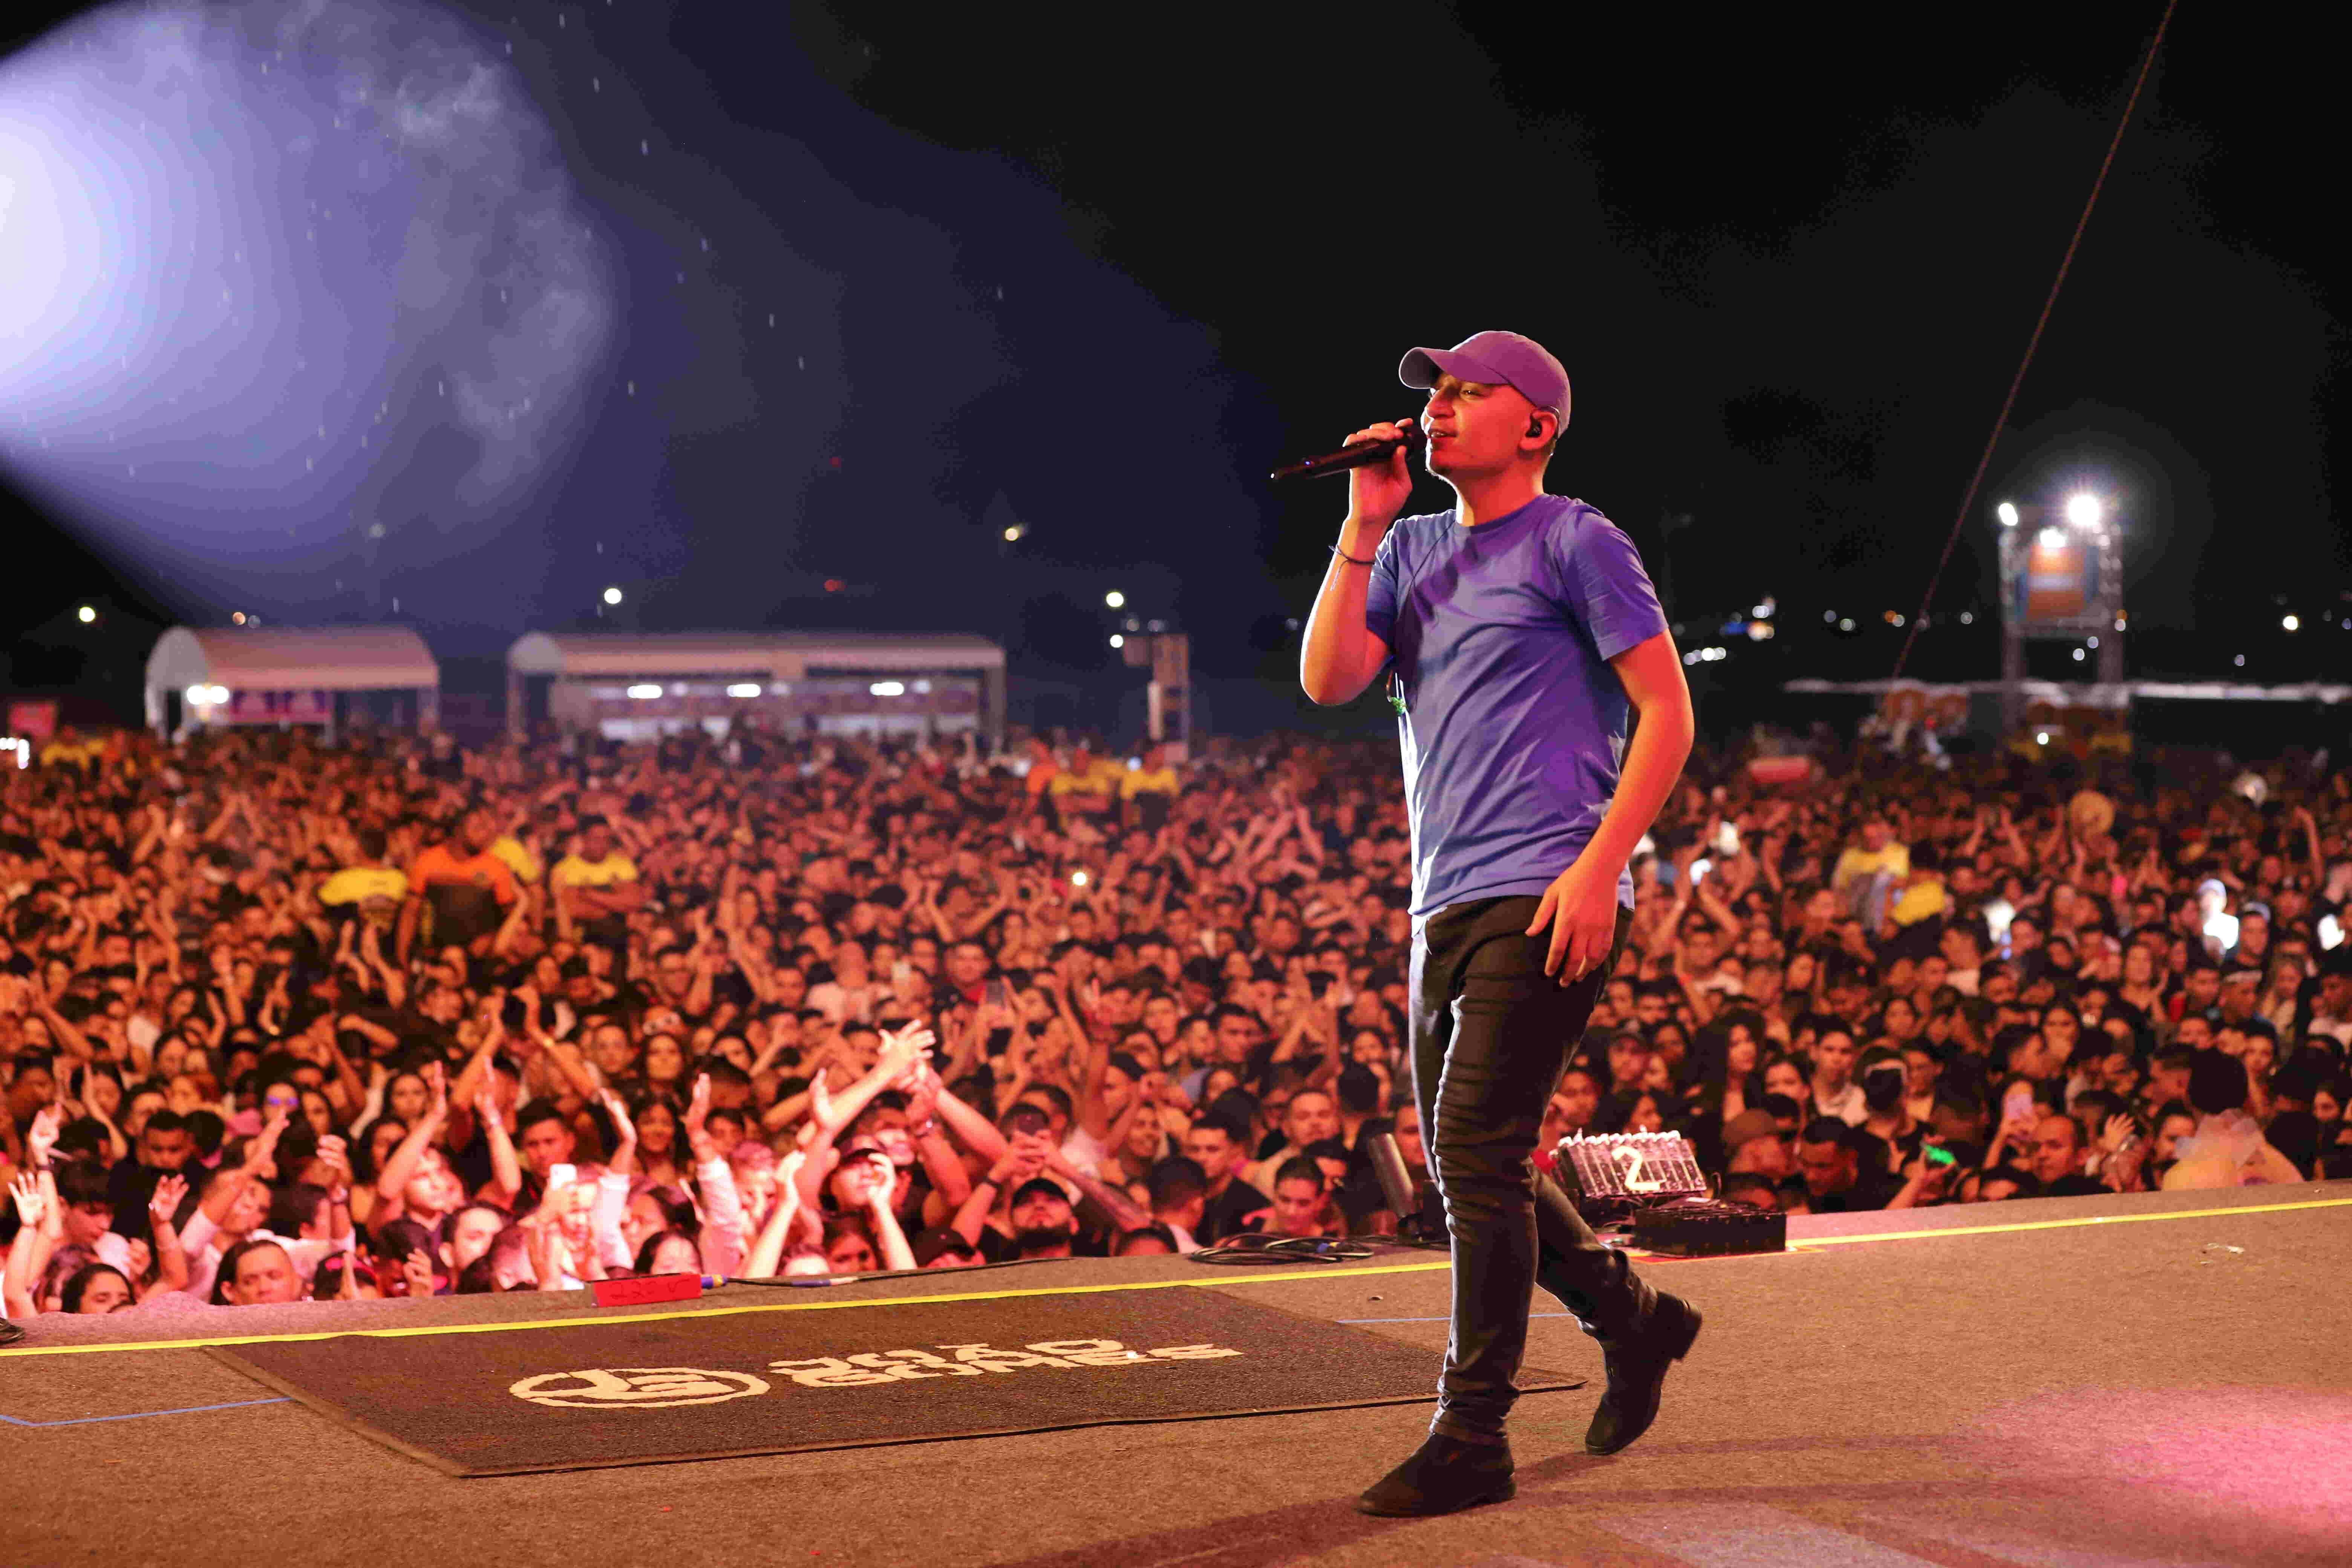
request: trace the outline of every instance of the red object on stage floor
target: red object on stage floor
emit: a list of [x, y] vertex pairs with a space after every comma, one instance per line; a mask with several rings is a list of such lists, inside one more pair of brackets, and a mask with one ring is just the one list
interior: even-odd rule
[[687, 1273], [592, 1281], [592, 1286], [598, 1306], [619, 1306], [697, 1299], [703, 1293], [700, 1277]]

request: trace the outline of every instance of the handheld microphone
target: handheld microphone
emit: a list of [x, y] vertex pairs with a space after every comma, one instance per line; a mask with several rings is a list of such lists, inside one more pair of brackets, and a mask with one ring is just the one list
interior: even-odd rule
[[1334, 452], [1314, 457], [1273, 471], [1268, 478], [1274, 481], [1341, 472], [1360, 467], [1384, 461], [1402, 446], [1413, 454], [1419, 451], [1426, 439], [1417, 424], [1406, 426], [1401, 437], [1387, 439], [1369, 439], [1353, 443]]

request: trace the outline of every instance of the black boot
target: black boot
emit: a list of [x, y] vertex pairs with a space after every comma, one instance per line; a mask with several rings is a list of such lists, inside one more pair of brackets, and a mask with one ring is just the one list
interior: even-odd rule
[[1658, 1413], [1664, 1379], [1672, 1363], [1687, 1354], [1702, 1326], [1702, 1314], [1686, 1301], [1670, 1294], [1658, 1291], [1654, 1307], [1634, 1332], [1602, 1342], [1608, 1385], [1587, 1434], [1587, 1451], [1596, 1455], [1614, 1454], [1631, 1445], [1649, 1428]]
[[1382, 1516], [1412, 1517], [1449, 1513], [1485, 1503], [1507, 1500], [1515, 1496], [1514, 1468], [1507, 1444], [1479, 1444], [1433, 1434], [1420, 1449], [1360, 1497], [1357, 1507], [1365, 1513]]

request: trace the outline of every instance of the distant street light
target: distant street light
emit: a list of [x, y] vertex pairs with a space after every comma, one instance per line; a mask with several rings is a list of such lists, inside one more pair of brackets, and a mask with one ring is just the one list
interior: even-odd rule
[[97, 617], [97, 613], [92, 605], [83, 605], [77, 611], [79, 620], [85, 625], [93, 623]]
[[2004, 500], [1999, 504], [1996, 510], [1998, 520], [2003, 527], [2017, 527], [2020, 519], [2018, 510], [2013, 503]]
[[603, 593], [602, 596], [604, 603], [609, 605], [617, 605], [621, 604], [624, 596], [621, 589], [616, 586], [608, 586]]
[[[2284, 616], [2281, 623], [2284, 629], [2291, 634], [2300, 629], [2300, 617], [2294, 614], [2288, 614]], [[90, 618], [90, 613], [85, 609], [84, 614], [85, 620]]]
[[2099, 498], [2087, 492], [2082, 492], [2071, 497], [2066, 503], [2066, 514], [2068, 521], [2076, 527], [2087, 530], [2096, 528], [2104, 517], [2104, 507]]
[[1105, 603], [1107, 606], [1115, 609], [1122, 608], [1126, 603], [1126, 597], [1122, 592], [1113, 589], [1105, 595]]
[[1115, 649], [1123, 647], [1125, 639], [1122, 634], [1112, 634], [1108, 640], [1110, 647]]
[[1009, 526], [1003, 531], [1003, 536], [1005, 542], [1017, 542], [1021, 538], [1022, 531], [1018, 526]]

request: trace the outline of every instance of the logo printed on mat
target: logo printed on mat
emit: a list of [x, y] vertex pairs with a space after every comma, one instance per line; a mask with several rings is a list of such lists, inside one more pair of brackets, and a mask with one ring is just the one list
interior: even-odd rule
[[682, 1367], [657, 1368], [590, 1369], [538, 1374], [514, 1383], [509, 1391], [517, 1397], [549, 1407], [596, 1409], [653, 1408], [714, 1404], [769, 1392], [769, 1382], [751, 1373]]
[[[1035, 1342], [1007, 1351], [983, 1343], [941, 1344], [933, 1351], [916, 1348], [772, 1362], [766, 1370], [803, 1387], [825, 1388], [876, 1385], [923, 1379], [1009, 1373], [1033, 1368], [1108, 1367], [1236, 1357], [1245, 1352], [1208, 1343], [1137, 1351], [1109, 1338]], [[746, 1373], [674, 1367], [573, 1370], [540, 1374], [513, 1383], [509, 1390], [515, 1397], [552, 1408], [597, 1409], [655, 1408], [719, 1403], [771, 1391], [769, 1380]]]
[[927, 1378], [1007, 1373], [1032, 1367], [1075, 1368], [1213, 1359], [1241, 1355], [1239, 1351], [1205, 1344], [1142, 1351], [1129, 1350], [1114, 1339], [1039, 1342], [1016, 1350], [1000, 1350], [983, 1343], [939, 1345], [947, 1356], [912, 1348], [853, 1355], [772, 1362], [767, 1370], [785, 1375], [801, 1386], [827, 1387], [870, 1385]]

